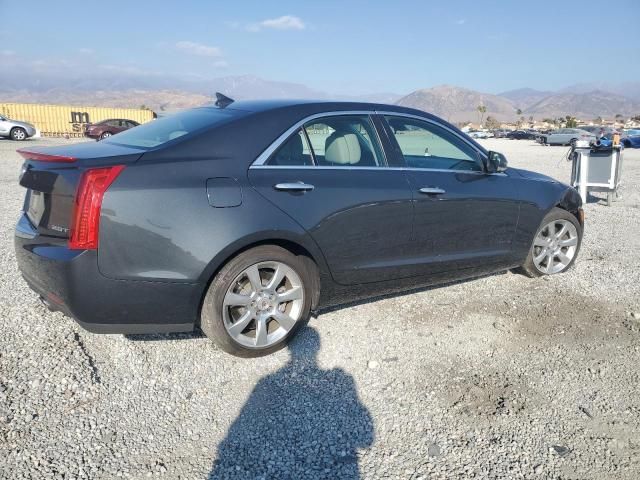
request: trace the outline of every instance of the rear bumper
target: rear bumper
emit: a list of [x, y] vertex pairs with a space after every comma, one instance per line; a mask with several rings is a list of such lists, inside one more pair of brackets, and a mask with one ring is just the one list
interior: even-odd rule
[[98, 271], [97, 252], [89, 250], [71, 250], [55, 239], [38, 235], [27, 218], [23, 216], [17, 224], [15, 234], [15, 249], [19, 269], [30, 287], [46, 301], [50, 308], [60, 311], [72, 317], [86, 330], [96, 333], [117, 333], [124, 334], [181, 332], [193, 330], [198, 315], [199, 299], [202, 289], [198, 284], [117, 280], [106, 278]]

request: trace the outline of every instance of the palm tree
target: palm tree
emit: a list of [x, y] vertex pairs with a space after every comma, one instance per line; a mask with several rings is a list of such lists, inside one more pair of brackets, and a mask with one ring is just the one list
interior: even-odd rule
[[484, 115], [486, 112], [487, 111], [486, 106], [482, 105], [479, 105], [477, 108], [478, 113], [479, 111], [480, 117], [480, 126], [482, 126], [483, 122]]
[[522, 114], [522, 110], [518, 108], [516, 111], [517, 116], [518, 115], [521, 115]]

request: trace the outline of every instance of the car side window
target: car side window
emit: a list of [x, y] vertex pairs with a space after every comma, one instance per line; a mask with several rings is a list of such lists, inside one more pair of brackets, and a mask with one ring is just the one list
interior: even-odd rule
[[439, 126], [421, 120], [403, 117], [385, 116], [399, 146], [408, 167], [413, 168], [482, 171], [481, 166], [478, 162], [477, 152], [469, 145], [454, 134]]
[[374, 127], [368, 115], [342, 115], [340, 116], [323, 117], [305, 124], [304, 128], [310, 141], [316, 164], [320, 166], [345, 167], [384, 167], [382, 150], [378, 142]]
[[287, 141], [283, 143], [269, 159], [266, 165], [285, 166], [313, 166], [313, 157], [306, 138], [302, 129], [300, 129], [290, 137]]

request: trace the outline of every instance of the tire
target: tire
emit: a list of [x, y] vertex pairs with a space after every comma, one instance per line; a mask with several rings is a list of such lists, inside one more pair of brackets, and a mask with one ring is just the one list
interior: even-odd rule
[[[583, 229], [576, 217], [569, 212], [560, 208], [555, 207], [544, 217], [534, 237], [527, 257], [524, 264], [520, 267], [519, 272], [533, 278], [547, 275], [565, 272], [572, 267], [579, 253], [583, 234]], [[544, 235], [548, 232], [547, 228], [553, 221], [556, 228], [560, 225], [566, 225], [568, 232], [564, 240], [560, 240], [555, 244], [551, 245], [553, 240], [549, 240], [549, 245], [541, 246], [535, 243], [540, 239], [545, 239]], [[549, 266], [549, 255], [542, 259], [542, 263], [539, 267], [535, 259], [540, 258], [545, 248], [549, 251], [551, 247], [557, 247], [558, 251], [562, 252], [565, 258], [570, 256], [570, 261], [563, 263], [558, 254], [554, 255], [550, 252], [551, 258], [551, 267], [547, 269], [544, 268], [545, 264]], [[576, 241], [575, 245], [561, 246], [569, 243], [572, 232], [568, 224], [574, 225]], [[560, 234], [560, 228], [556, 230]]]
[[572, 139], [571, 139], [569, 143], [569, 146], [574, 147], [575, 147], [577, 140], [576, 138]]
[[112, 136], [112, 133], [110, 132], [103, 132], [100, 136], [100, 140], [102, 140], [111, 136]]
[[12, 140], [17, 141], [24, 141], [28, 136], [26, 130], [20, 127], [14, 127], [10, 132], [10, 136]]
[[[318, 283], [314, 262], [304, 255], [296, 255], [283, 248], [273, 245], [263, 245], [244, 251], [225, 264], [212, 281], [205, 296], [202, 306], [200, 320], [200, 327], [207, 337], [222, 350], [235, 356], [249, 358], [258, 357], [270, 354], [284, 347], [287, 343], [309, 319], [311, 306]], [[277, 296], [295, 291], [298, 296], [296, 299], [279, 303]], [[280, 283], [271, 288], [270, 281], [274, 278], [277, 267], [284, 276]], [[247, 271], [258, 272], [259, 288], [254, 288], [256, 276], [252, 282]], [[274, 315], [283, 315], [289, 319], [281, 324]], [[250, 318], [246, 324], [245, 315]], [[264, 334], [259, 336], [258, 329]], [[241, 303], [235, 303], [240, 299]]]

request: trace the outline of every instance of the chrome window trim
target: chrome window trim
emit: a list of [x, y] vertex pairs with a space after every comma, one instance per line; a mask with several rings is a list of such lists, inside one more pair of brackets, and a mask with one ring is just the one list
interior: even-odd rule
[[334, 111], [317, 113], [306, 117], [296, 123], [284, 132], [262, 152], [250, 166], [249, 169], [312, 169], [335, 170], [378, 170], [434, 172], [441, 172], [501, 176], [508, 176], [502, 172], [495, 172], [491, 173], [484, 171], [421, 168], [409, 167], [395, 167], [389, 166], [385, 151], [377, 127], [372, 123], [373, 127], [384, 158], [385, 165], [374, 167], [323, 166], [315, 165], [267, 165], [266, 162], [271, 156], [290, 136], [307, 123], [318, 118], [345, 115], [386, 115], [406, 117], [419, 120], [433, 124], [450, 132], [467, 144], [483, 158], [487, 156], [472, 143], [450, 128], [432, 119], [409, 113], [378, 110], [351, 110], [347, 111]]
[[492, 175], [497, 176], [507, 176], [505, 173], [501, 172], [488, 173], [483, 171], [467, 170], [437, 169], [433, 169], [409, 167], [357, 167], [341, 166], [343, 167], [333, 166], [290, 165], [252, 165], [249, 169], [269, 169], [280, 170], [284, 169], [295, 170], [303, 170], [307, 169], [322, 170], [348, 170], [365, 171], [369, 170], [380, 171], [405, 171], [428, 172], [453, 173], [481, 175], [488, 176]]
[[[309, 122], [321, 118], [336, 116], [365, 115], [369, 117], [375, 114], [375, 110], [352, 110], [348, 111], [342, 111], [322, 112], [308, 116], [294, 124], [282, 134], [257, 157], [255, 161], [251, 164], [250, 168], [264, 166], [271, 156], [292, 134]], [[355, 169], [371, 168], [374, 169], [383, 169], [388, 168], [388, 164], [385, 151], [375, 124], [370, 120], [371, 126], [375, 133], [380, 149], [382, 156], [381, 160], [385, 164], [377, 167], [351, 167]], [[303, 168], [321, 168], [315, 164], [314, 166], [303, 166]], [[272, 166], [275, 167], [290, 167], [288, 166]], [[334, 167], [337, 168], [346, 168], [344, 167]]]

